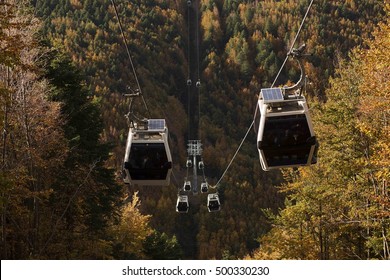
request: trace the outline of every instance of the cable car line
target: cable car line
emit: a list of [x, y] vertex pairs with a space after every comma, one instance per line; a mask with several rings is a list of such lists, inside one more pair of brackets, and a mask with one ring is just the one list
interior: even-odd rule
[[197, 67], [197, 78], [198, 78], [196, 86], [199, 88], [200, 86], [200, 52], [199, 48], [200, 44], [199, 35], [199, 2], [197, 2], [196, 13], [196, 49]]
[[314, 0], [311, 0], [311, 1], [307, 9], [303, 19], [298, 30], [296, 35], [292, 43], [289, 51], [275, 78], [271, 86], [271, 88], [273, 88], [279, 76], [287, 61], [290, 53], [292, 52], [297, 39], [301, 31], [307, 17], [311, 9]]
[[[199, 20], [200, 16], [199, 11], [199, 0], [193, 1], [187, 0], [187, 13], [188, 51], [188, 68], [187, 91], [188, 138], [187, 149], [186, 172], [183, 187], [178, 189], [178, 196], [176, 204], [176, 212], [183, 213], [188, 213], [189, 205], [189, 197], [186, 193], [191, 191], [194, 195], [198, 193], [198, 170], [201, 171], [202, 181], [200, 185], [200, 189], [201, 193], [207, 193], [209, 189], [205, 172], [205, 165], [202, 157], [203, 147], [200, 139], [201, 135], [200, 121], [201, 117], [201, 90], [200, 67], [200, 47]], [[207, 207], [210, 212], [220, 211], [220, 203], [218, 193], [207, 195]], [[192, 172], [190, 178], [190, 170], [192, 167]], [[192, 80], [197, 81], [193, 85]], [[191, 38], [195, 39], [191, 43]], [[198, 107], [197, 113], [196, 106]]]
[[214, 186], [209, 186], [212, 188], [218, 188], [220, 183], [226, 174], [229, 169], [231, 165], [235, 159], [241, 148], [247, 137], [255, 122], [254, 119], [248, 128], [245, 135], [241, 141], [235, 153], [220, 178]]
[[130, 52], [128, 46], [127, 40], [123, 30], [123, 28], [119, 15], [116, 4], [114, 0], [111, 0], [112, 5], [113, 5], [116, 17], [117, 18], [121, 34], [125, 47], [127, 54], [132, 70], [134, 78], [136, 82], [137, 88], [138, 89], [134, 90], [132, 94], [128, 94], [128, 96], [133, 97], [139, 96], [141, 97], [146, 110], [150, 119], [150, 111], [147, 104], [142, 92], [138, 78]]
[[[199, 134], [200, 134], [199, 124], [201, 112], [201, 100], [200, 96], [201, 90], [200, 59], [200, 45], [199, 16], [200, 18], [199, 9], [199, 0], [187, 0], [187, 32], [188, 36], [187, 45], [187, 61], [188, 65], [187, 92], [187, 104], [188, 126], [188, 140], [196, 138], [200, 138]], [[195, 114], [196, 108], [199, 108]], [[194, 42], [190, 42], [192, 38]], [[197, 89], [193, 88], [194, 85]], [[192, 120], [191, 117], [195, 117]]]
[[190, 117], [191, 99], [190, 100], [191, 94], [191, 88], [192, 84], [191, 73], [191, 47], [190, 49], [191, 38], [190, 36], [191, 34], [190, 30], [191, 26], [190, 16], [192, 1], [188, 0], [187, 3], [187, 37], [188, 35], [187, 48], [188, 71], [187, 86], [187, 105], [188, 125], [188, 141], [191, 137], [191, 121]]
[[200, 16], [199, 11], [200, 7], [199, 6], [199, 2], [197, 2], [197, 6], [195, 10], [196, 12], [196, 40], [196, 50], [197, 70], [197, 80], [196, 84], [198, 99], [198, 126], [197, 124], [198, 130], [198, 139], [201, 139], [200, 118], [201, 116], [201, 87], [200, 66], [200, 44], [199, 27], [200, 25], [199, 20]]
[[[313, 4], [314, 0], [311, 0], [311, 1], [302, 20], [297, 32], [297, 33], [286, 56], [284, 61], [281, 66], [271, 86], [271, 88], [273, 88], [287, 61], [291, 53], [293, 52], [294, 46], [306, 20]], [[254, 115], [254, 119], [256, 119], [258, 111], [258, 107], [257, 106]], [[256, 126], [254, 128], [255, 130], [256, 135], [257, 133]]]

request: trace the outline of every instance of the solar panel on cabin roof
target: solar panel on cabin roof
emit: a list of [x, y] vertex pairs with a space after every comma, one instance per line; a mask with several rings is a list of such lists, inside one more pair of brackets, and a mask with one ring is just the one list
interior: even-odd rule
[[279, 102], [284, 100], [283, 94], [281, 88], [268, 88], [264, 89], [261, 89], [261, 95], [263, 99], [266, 103], [273, 102]]
[[148, 130], [161, 131], [163, 131], [165, 128], [165, 119], [151, 119], [149, 120], [148, 121]]

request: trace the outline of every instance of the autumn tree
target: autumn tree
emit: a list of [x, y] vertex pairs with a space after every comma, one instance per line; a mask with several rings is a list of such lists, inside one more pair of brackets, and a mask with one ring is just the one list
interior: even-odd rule
[[128, 199], [128, 203], [123, 206], [121, 213], [120, 222], [117, 224], [112, 226], [113, 239], [114, 257], [118, 259], [140, 259], [145, 258], [145, 253], [143, 248], [143, 244], [147, 237], [151, 235], [153, 231], [149, 224], [151, 216], [149, 215], [142, 215], [139, 208], [141, 203], [137, 193], [134, 193], [131, 199]]
[[[70, 153], [64, 160], [64, 167], [56, 178], [54, 189], [55, 194], [52, 198], [53, 207], [57, 208], [60, 213], [44, 249], [50, 251], [52, 246], [64, 245], [61, 257], [74, 257], [74, 253], [79, 250], [83, 253], [78, 253], [77, 258], [110, 258], [107, 229], [119, 218], [119, 207], [122, 203], [122, 187], [115, 182], [114, 170], [106, 167], [104, 163], [108, 158], [109, 146], [100, 142], [100, 134], [102, 130], [102, 121], [98, 101], [93, 98], [84, 84], [80, 74], [68, 56], [52, 46], [51, 51], [47, 54], [47, 58], [43, 63], [46, 67], [45, 77], [50, 81], [52, 88], [48, 98], [56, 102], [61, 102], [61, 114], [67, 119], [63, 126], [65, 135], [68, 141]], [[95, 250], [87, 250], [88, 246]], [[62, 232], [66, 229], [66, 233]]]
[[40, 70], [36, 65], [42, 51], [34, 37], [39, 27], [38, 20], [29, 14], [24, 5], [18, 6], [12, 1], [2, 1], [0, 7], [4, 20], [1, 27], [1, 44], [5, 51], [6, 58], [1, 60], [2, 102], [2, 127], [3, 131], [1, 145], [1, 172], [2, 182], [1, 186], [2, 240], [1, 249], [3, 258], [27, 258], [36, 257], [43, 246], [50, 227], [47, 214], [54, 178], [68, 153], [67, 144], [62, 127], [64, 120], [61, 114], [59, 102], [50, 102], [47, 97], [50, 90], [49, 81], [40, 79]]

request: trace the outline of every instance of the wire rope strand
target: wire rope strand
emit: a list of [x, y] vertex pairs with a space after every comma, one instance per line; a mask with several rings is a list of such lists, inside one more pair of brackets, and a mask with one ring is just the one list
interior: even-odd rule
[[[191, 40], [190, 35], [191, 35], [190, 30], [191, 24], [190, 19], [191, 7], [188, 3], [187, 10], [187, 31], [188, 41], [187, 45], [188, 51], [188, 78], [189, 79], [187, 85], [187, 107], [188, 127], [188, 137], [187, 141], [191, 139], [191, 124], [190, 115], [191, 99], [190, 101], [191, 93], [191, 87], [192, 83], [191, 78], [191, 49], [190, 44]], [[188, 169], [187, 171], [187, 178], [188, 176]]]
[[[292, 50], [301, 31], [306, 19], [314, 1], [315, 0], [311, 0], [311, 1], [307, 9], [303, 19], [298, 30], [296, 35], [292, 43], [289, 51], [288, 54], [290, 54]], [[271, 86], [273, 88], [280, 74], [286, 63], [288, 59], [288, 55], [287, 55], [274, 80]]]
[[197, 56], [197, 71], [198, 81], [197, 79], [198, 87], [198, 139], [201, 139], [201, 86], [200, 67], [200, 38], [199, 23], [200, 13], [199, 15], [200, 5], [200, 1], [197, 1], [196, 14], [196, 40], [197, 50], [196, 48]]
[[176, 184], [178, 190], [178, 194], [180, 194], [180, 189], [181, 191], [180, 185], [175, 174], [174, 170], [172, 168], [172, 175]]
[[186, 174], [186, 180], [188, 180], [189, 176], [189, 166], [186, 162], [186, 169], [187, 167]]
[[190, 66], [191, 59], [190, 56], [190, 5], [188, 5], [187, 8], [187, 46], [188, 50], [187, 48], [188, 70], [188, 79], [190, 79], [190, 73], [191, 75]]
[[188, 126], [188, 140], [187, 138], [188, 142], [191, 138], [191, 120], [190, 115], [191, 111], [190, 113], [191, 102], [190, 98], [191, 96], [190, 92], [191, 92], [190, 88], [188, 85], [187, 94], [187, 110]]
[[198, 139], [201, 140], [201, 90], [199, 86], [198, 91]]
[[111, 0], [112, 6], [113, 4], [114, 9], [118, 22], [123, 41], [125, 46], [126, 50], [131, 66], [133, 74], [134, 77], [137, 85], [138, 90], [144, 104], [146, 110], [150, 118], [150, 111], [147, 104], [142, 92], [138, 78], [130, 52], [128, 46], [127, 40], [123, 30], [123, 28], [119, 15], [116, 4], [114, 0]]
[[231, 165], [235, 159], [237, 155], [241, 148], [254, 124], [254, 120], [253, 120], [246, 132], [246, 133], [241, 142], [232, 158], [229, 163], [227, 167], [218, 181], [213, 188], [217, 188], [227, 172]]
[[197, 50], [196, 54], [197, 58], [197, 76], [199, 82], [200, 80], [200, 54], [199, 47], [200, 43], [199, 36], [199, 1], [197, 0], [196, 3], [196, 39]]
[[205, 172], [205, 167], [204, 165], [202, 170], [203, 172], [203, 178], [204, 182], [207, 182]]

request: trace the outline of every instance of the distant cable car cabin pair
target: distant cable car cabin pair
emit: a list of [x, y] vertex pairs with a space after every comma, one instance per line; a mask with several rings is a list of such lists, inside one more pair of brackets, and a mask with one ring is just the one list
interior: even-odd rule
[[172, 171], [172, 158], [168, 143], [168, 130], [163, 119], [149, 119], [139, 126], [137, 125], [130, 127], [126, 145], [126, 149], [124, 161], [124, 182], [136, 185], [169, 186], [170, 182], [170, 179]]
[[267, 88], [261, 90], [260, 97], [258, 101], [258, 108], [260, 112], [258, 122], [255, 126], [258, 127], [257, 144], [262, 169], [266, 171], [273, 169], [288, 167], [306, 166], [316, 163], [317, 159], [318, 143], [315, 136], [307, 104], [303, 95], [285, 95], [281, 88]]
[[[209, 212], [216, 212], [220, 210], [221, 208], [220, 199], [219, 201], [219, 196], [216, 192], [212, 194], [208, 194], [207, 201], [207, 207]], [[178, 195], [176, 206], [176, 212], [181, 213], [188, 213], [189, 209], [189, 203], [188, 196], [186, 195]]]

